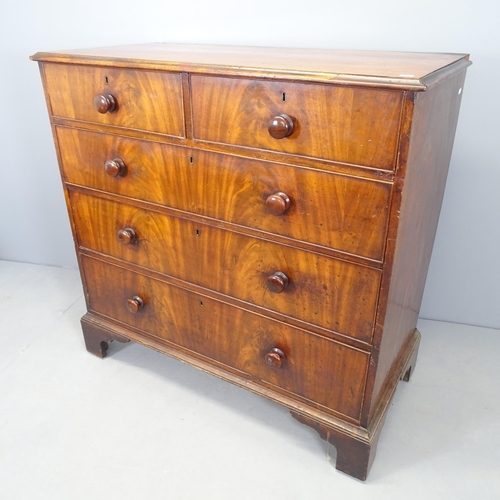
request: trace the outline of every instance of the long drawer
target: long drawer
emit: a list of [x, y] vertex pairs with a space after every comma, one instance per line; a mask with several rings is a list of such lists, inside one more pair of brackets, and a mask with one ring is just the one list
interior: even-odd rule
[[380, 270], [350, 263], [191, 221], [73, 191], [70, 196], [79, 244], [84, 247], [116, 257], [133, 263], [216, 291], [309, 323], [368, 342], [371, 338], [380, 278]]
[[[53, 64], [45, 64], [44, 71], [51, 111], [54, 116], [161, 133], [162, 134], [181, 137], [185, 136], [181, 75], [177, 73], [171, 73], [100, 67]], [[100, 98], [101, 113], [96, 109], [95, 100]], [[115, 104], [106, 112], [106, 103], [111, 103], [109, 95]]]
[[[327, 247], [379, 261], [383, 258], [391, 184], [267, 162], [255, 161], [229, 155], [220, 154], [80, 130], [57, 127], [57, 136], [61, 154], [63, 173], [68, 182], [151, 202]], [[123, 162], [124, 170], [114, 177], [107, 174], [104, 164], [117, 158]]]
[[390, 170], [394, 168], [396, 157], [403, 93], [399, 91], [263, 80], [192, 75], [191, 80], [194, 138], [202, 140], [263, 149], [349, 163]]
[[[82, 256], [82, 263], [87, 285], [90, 310], [135, 328], [216, 361], [256, 379], [313, 402], [326, 408], [355, 419], [359, 418], [369, 357], [368, 353], [305, 332], [208, 298], [88, 257]], [[131, 307], [129, 301], [142, 301], [142, 308]]]

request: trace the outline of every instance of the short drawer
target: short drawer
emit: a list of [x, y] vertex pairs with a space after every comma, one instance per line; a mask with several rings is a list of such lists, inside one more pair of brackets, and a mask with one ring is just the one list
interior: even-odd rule
[[360, 414], [369, 356], [366, 352], [302, 331], [208, 298], [91, 258], [83, 257], [82, 262], [88, 293], [90, 311], [101, 314], [222, 364], [250, 377], [357, 420]]
[[125, 260], [140, 266], [202, 286], [247, 302], [333, 331], [369, 342], [371, 338], [380, 278], [379, 270], [331, 258], [210, 226], [72, 191], [70, 196], [79, 244], [84, 247]]
[[[151, 202], [269, 232], [379, 261], [383, 258], [391, 184], [267, 162], [250, 160], [230, 155], [214, 153], [92, 132], [57, 127], [57, 135], [61, 156], [64, 177], [68, 182]], [[105, 164], [110, 161], [122, 161], [124, 171], [113, 177], [106, 172]]]
[[200, 140], [269, 150], [391, 170], [395, 164], [403, 93], [398, 91], [262, 80], [193, 75], [191, 79], [194, 137]]
[[[50, 109], [53, 116], [154, 132], [172, 136], [185, 137], [183, 112], [181, 74], [100, 67], [54, 64], [45, 64], [44, 69], [47, 91], [50, 103]], [[107, 103], [114, 103], [107, 112]], [[99, 103], [100, 111], [97, 110], [95, 100]]]

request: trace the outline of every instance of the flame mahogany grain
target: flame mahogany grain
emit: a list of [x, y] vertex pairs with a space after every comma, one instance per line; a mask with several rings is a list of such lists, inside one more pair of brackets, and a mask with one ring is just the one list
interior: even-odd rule
[[[162, 73], [112, 68], [101, 68], [54, 64], [45, 66], [45, 77], [50, 90], [49, 97], [53, 115], [83, 121], [109, 124], [141, 130], [148, 130], [174, 136], [184, 137], [184, 115], [182, 102], [181, 75], [173, 73]], [[98, 111], [94, 105], [96, 95], [104, 99], [99, 99], [99, 106], [102, 110]], [[109, 94], [114, 99], [114, 105], [109, 101]]]
[[[193, 102], [194, 138], [219, 143], [235, 144], [248, 147], [266, 149], [370, 166], [390, 170], [395, 167], [396, 151], [403, 92], [376, 90], [351, 87], [342, 88], [329, 85], [318, 85], [256, 80], [235, 79], [195, 75], [191, 78]], [[292, 125], [282, 118], [272, 127], [280, 139], [273, 137], [268, 130], [269, 122], [275, 115], [282, 115], [294, 120]], [[287, 95], [286, 103], [281, 100], [283, 92]], [[242, 124], [238, 126], [227, 126], [234, 123]]]
[[164, 44], [150, 44], [38, 54], [32, 57], [39, 62], [89, 312], [81, 320], [87, 351], [104, 358], [110, 341], [135, 340], [288, 407], [295, 419], [310, 426], [337, 449], [336, 469], [365, 481], [398, 380], [408, 381], [415, 368], [420, 338], [416, 325], [446, 180], [468, 60], [466, 54], [432, 54], [253, 48]]
[[[159, 143], [67, 128], [57, 127], [57, 138], [60, 145], [62, 170], [67, 182], [150, 202], [264, 231], [270, 234], [276, 234], [381, 261], [384, 249], [391, 189], [391, 184], [269, 162], [265, 162], [193, 149], [187, 149]], [[116, 156], [120, 157], [128, 169], [126, 177], [110, 178], [102, 168], [106, 161]], [[266, 201], [271, 197], [278, 196], [281, 191], [291, 200], [278, 206], [287, 210], [278, 217], [269, 212], [269, 205], [276, 206], [275, 200]]]
[[[132, 327], [168, 341], [265, 382], [337, 413], [341, 413], [355, 420], [359, 417], [369, 357], [367, 353], [324, 338], [313, 336], [305, 332], [208, 298], [120, 268], [85, 256], [82, 260], [84, 274], [89, 284], [89, 303], [91, 312], [126, 323]], [[266, 362], [266, 354], [276, 347], [285, 353], [286, 359], [279, 370], [271, 369]], [[145, 305], [133, 314], [128, 310], [127, 301], [138, 295]], [[352, 390], [343, 395], [343, 383], [348, 383]]]
[[[80, 246], [136, 264], [142, 267], [190, 282], [315, 325], [369, 342], [372, 334], [380, 274], [378, 270], [257, 239], [208, 225], [188, 221], [156, 212], [143, 210], [131, 205], [114, 202], [72, 191], [70, 195]], [[137, 241], [135, 245], [124, 245], [115, 235], [125, 227], [133, 228]], [[268, 290], [268, 280], [271, 274], [282, 280], [281, 294]], [[278, 272], [287, 275], [287, 285]], [[360, 302], [364, 307], [357, 307]]]

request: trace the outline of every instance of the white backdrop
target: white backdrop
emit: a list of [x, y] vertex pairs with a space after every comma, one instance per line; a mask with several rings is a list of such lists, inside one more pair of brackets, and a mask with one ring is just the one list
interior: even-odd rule
[[500, 137], [498, 86], [500, 79], [500, 2], [496, 0], [422, 0], [418, 2], [401, 0], [303, 1], [169, 0], [88, 0], [77, 2], [69, 0], [1, 0], [0, 8], [0, 259], [72, 267], [77, 267], [37, 64], [29, 61], [28, 56], [39, 51], [157, 41], [299, 47], [448, 52], [469, 52], [474, 65], [469, 68], [445, 198], [422, 307], [421, 317], [500, 328], [500, 198], [497, 193], [500, 182], [496, 147]]

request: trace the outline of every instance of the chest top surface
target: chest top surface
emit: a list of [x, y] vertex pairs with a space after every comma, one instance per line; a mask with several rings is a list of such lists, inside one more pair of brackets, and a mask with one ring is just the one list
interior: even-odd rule
[[142, 44], [51, 52], [40, 52], [32, 56], [32, 60], [76, 64], [144, 68], [150, 69], [290, 79], [296, 79], [347, 84], [391, 87], [412, 90], [424, 90], [450, 71], [455, 71], [470, 64], [466, 54], [399, 52], [251, 47], [212, 45], [150, 43]]

